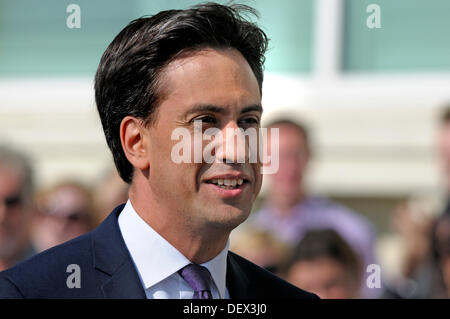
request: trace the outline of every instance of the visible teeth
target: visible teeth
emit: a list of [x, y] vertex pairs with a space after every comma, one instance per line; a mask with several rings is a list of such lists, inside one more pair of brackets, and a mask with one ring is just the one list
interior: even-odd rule
[[242, 179], [212, 179], [210, 182], [213, 184], [215, 184], [222, 187], [227, 187], [235, 188], [243, 184], [244, 180]]
[[234, 179], [224, 179], [224, 185], [229, 186], [236, 186], [238, 182], [238, 180]]

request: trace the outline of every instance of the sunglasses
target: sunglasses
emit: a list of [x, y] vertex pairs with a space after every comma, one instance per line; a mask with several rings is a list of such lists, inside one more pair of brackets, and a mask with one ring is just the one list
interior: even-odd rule
[[8, 196], [3, 199], [4, 204], [6, 207], [7, 208], [12, 208], [16, 206], [21, 205], [23, 202], [23, 198], [21, 194], [15, 194]]
[[62, 212], [56, 213], [41, 212], [42, 216], [54, 218], [61, 221], [66, 220], [70, 222], [76, 223], [80, 222], [83, 223], [88, 221], [89, 219], [89, 213], [84, 211], [81, 211], [76, 210], [63, 214]]

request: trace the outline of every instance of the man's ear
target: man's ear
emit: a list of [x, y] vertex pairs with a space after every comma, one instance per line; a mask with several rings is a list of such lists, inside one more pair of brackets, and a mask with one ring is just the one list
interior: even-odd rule
[[149, 169], [148, 148], [147, 150], [148, 137], [145, 133], [145, 128], [144, 128], [142, 120], [136, 118], [132, 116], [126, 116], [122, 121], [120, 127], [120, 136], [122, 148], [128, 160], [134, 168], [141, 170]]

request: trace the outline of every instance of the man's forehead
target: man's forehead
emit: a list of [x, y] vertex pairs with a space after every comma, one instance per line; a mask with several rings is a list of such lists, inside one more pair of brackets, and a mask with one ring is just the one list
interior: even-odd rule
[[[158, 111], [171, 104], [170, 109], [177, 112], [177, 117], [184, 117], [195, 112], [208, 111], [219, 113], [234, 112], [242, 113], [250, 110], [257, 111], [262, 111], [261, 102], [261, 97], [257, 80], [247, 62], [237, 50], [231, 49], [208, 49], [199, 50], [176, 59], [161, 72], [159, 96], [160, 96], [160, 106]], [[244, 62], [246, 66], [242, 68]]]
[[169, 94], [178, 88], [188, 88], [195, 85], [201, 84], [206, 87], [211, 87], [218, 83], [222, 84], [225, 80], [228, 84], [232, 84], [252, 89], [257, 88], [259, 92], [258, 82], [249, 64], [239, 51], [232, 49], [220, 49], [207, 48], [184, 53], [172, 61], [165, 67], [161, 71], [159, 77], [160, 86], [164, 89], [165, 93]]
[[218, 48], [207, 47], [203, 48], [199, 48], [190, 50], [186, 50], [177, 55], [168, 63], [164, 69], [164, 71], [168, 71], [177, 69], [188, 65], [193, 68], [204, 68], [212, 65], [216, 65], [218, 60], [224, 60], [239, 62], [248, 65], [247, 61], [239, 51], [235, 49], [231, 48]]

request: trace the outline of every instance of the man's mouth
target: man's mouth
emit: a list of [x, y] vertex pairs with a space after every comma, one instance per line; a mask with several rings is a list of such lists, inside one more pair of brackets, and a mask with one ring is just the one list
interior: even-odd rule
[[233, 179], [213, 179], [206, 181], [206, 183], [211, 184], [213, 184], [223, 189], [229, 190], [234, 189], [241, 187], [241, 186], [249, 181], [243, 178], [235, 178]]

